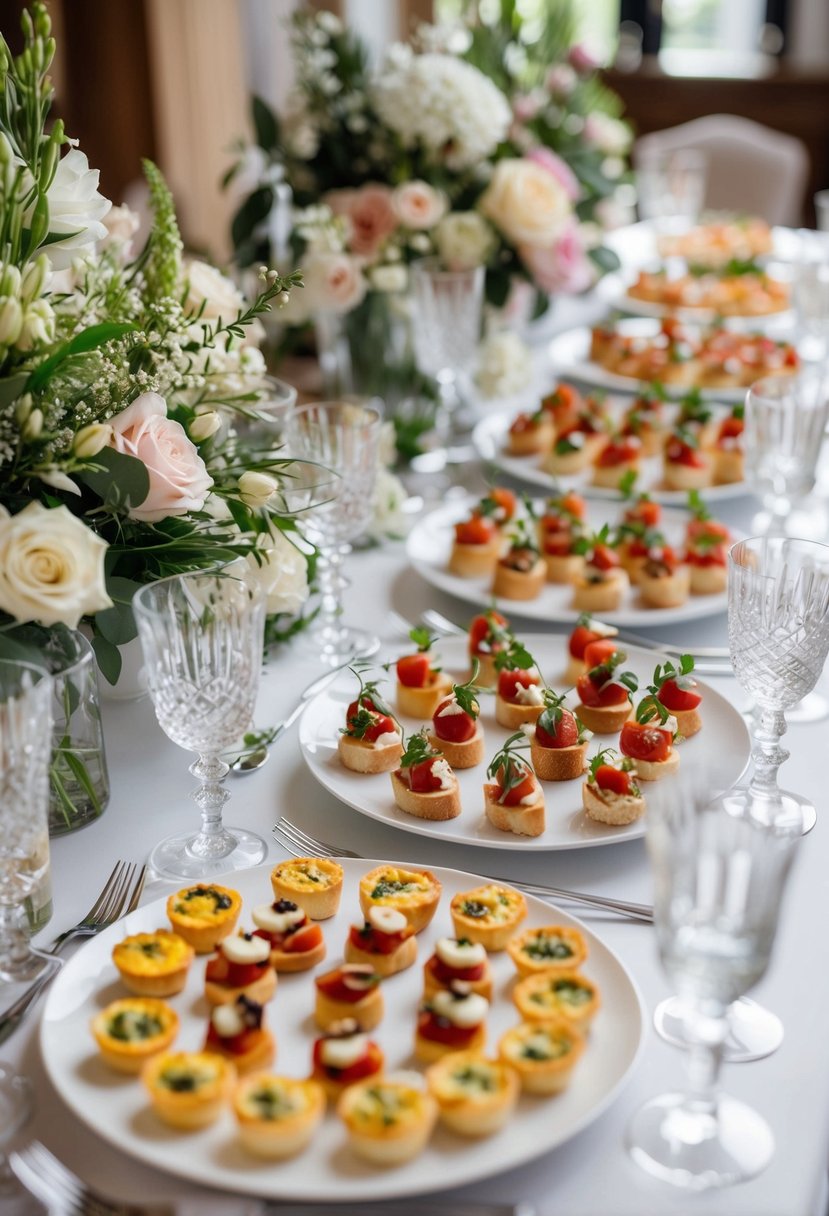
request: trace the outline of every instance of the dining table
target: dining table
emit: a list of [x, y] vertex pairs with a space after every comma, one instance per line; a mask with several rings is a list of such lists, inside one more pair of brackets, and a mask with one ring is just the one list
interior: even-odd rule
[[[795, 866], [779, 912], [778, 932], [769, 970], [750, 995], [778, 1015], [786, 1031], [781, 1047], [767, 1058], [723, 1067], [723, 1089], [757, 1109], [772, 1128], [775, 1146], [772, 1162], [757, 1178], [729, 1188], [690, 1193], [656, 1180], [637, 1167], [626, 1150], [626, 1129], [633, 1114], [647, 1099], [686, 1084], [684, 1052], [662, 1040], [649, 1025], [653, 1009], [673, 991], [659, 959], [654, 926], [567, 904], [620, 959], [640, 992], [648, 1017], [645, 1044], [621, 1092], [596, 1119], [557, 1148], [507, 1172], [453, 1189], [451, 1174], [424, 1179], [424, 1201], [450, 1198], [473, 1205], [485, 1202], [527, 1203], [542, 1216], [822, 1216], [827, 1210], [827, 1162], [829, 1158], [829, 1036], [821, 1029], [829, 1001], [829, 961], [825, 939], [829, 825], [821, 791], [827, 787], [827, 720], [791, 725], [784, 741], [792, 755], [781, 772], [781, 784], [815, 801], [818, 824], [798, 844]], [[269, 864], [287, 856], [271, 831], [283, 814], [320, 839], [345, 845], [362, 857], [491, 874], [644, 902], [653, 901], [653, 880], [644, 838], [604, 847], [550, 851], [485, 849], [400, 830], [351, 810], [319, 785], [303, 761], [296, 725], [275, 743], [268, 764], [243, 778], [230, 777], [226, 820], [255, 830], [269, 842]], [[142, 861], [160, 838], [195, 825], [187, 755], [161, 733], [149, 697], [128, 701], [104, 701], [104, 728], [112, 791], [107, 811], [91, 826], [52, 841], [53, 918], [34, 943], [44, 946], [83, 915], [117, 858]], [[90, 1185], [113, 1197], [145, 1204], [169, 1201], [177, 1212], [215, 1212], [235, 1216], [251, 1211], [251, 1199], [212, 1191], [146, 1166], [98, 1137], [65, 1106], [50, 1082], [39, 1052], [40, 1002], [14, 1036], [0, 1047], [0, 1059], [31, 1078], [35, 1109], [19, 1139], [38, 1138]], [[409, 564], [404, 541], [385, 541], [348, 557], [345, 618], [375, 633], [391, 653], [410, 646], [397, 617], [415, 621], [430, 607], [465, 628], [475, 609], [427, 584]], [[264, 665], [254, 722], [263, 729], [287, 717], [305, 686], [323, 669], [296, 639], [271, 651]], [[728, 644], [726, 613], [647, 630], [650, 639], [688, 649]], [[718, 517], [747, 533], [758, 502], [745, 495], [717, 504]], [[747, 709], [747, 697], [729, 672], [703, 678], [740, 711]], [[473, 459], [454, 471], [462, 485], [483, 493], [486, 470]], [[3, 1216], [38, 1210], [30, 1196], [0, 1199]], [[177, 885], [149, 878], [143, 904], [175, 891]], [[517, 632], [566, 632], [565, 625], [522, 624], [517, 612], [513, 622]], [[573, 323], [569, 306], [557, 324]], [[404, 1216], [411, 1201], [400, 1199], [397, 1210]], [[352, 1201], [343, 1210], [371, 1210]]]

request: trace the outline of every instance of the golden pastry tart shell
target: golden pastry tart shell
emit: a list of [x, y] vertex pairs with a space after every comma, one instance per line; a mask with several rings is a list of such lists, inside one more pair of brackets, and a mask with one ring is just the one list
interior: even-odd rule
[[652, 762], [636, 759], [636, 765], [637, 781], [656, 781], [668, 775], [673, 775], [678, 771], [680, 764], [680, 756], [675, 748], [672, 747], [664, 761]]
[[[558, 925], [550, 925], [529, 929], [509, 941], [507, 949], [521, 977], [541, 973], [564, 973], [577, 970], [587, 958], [588, 950], [586, 942], [580, 931], [570, 926]], [[526, 952], [525, 947], [541, 934], [559, 937], [569, 946], [570, 952], [566, 957], [559, 959], [547, 957], [534, 957]]]
[[374, 986], [359, 1001], [351, 1002], [336, 999], [316, 989], [314, 1019], [317, 1026], [324, 1031], [328, 1031], [335, 1023], [344, 1019], [355, 1019], [361, 1031], [370, 1031], [379, 1025], [384, 1015], [384, 1001], [379, 986]]
[[546, 581], [551, 583], [565, 585], [574, 583], [578, 577], [582, 574], [584, 565], [584, 558], [579, 554], [561, 555], [543, 553], [542, 557], [545, 563], [546, 571]]
[[[275, 900], [286, 899], [296, 903], [311, 920], [325, 920], [335, 915], [339, 907], [343, 886], [343, 868], [336, 862], [327, 858], [302, 857], [278, 863], [271, 872], [271, 882]], [[325, 881], [313, 882], [303, 875], [303, 867], [311, 869], [317, 873], [325, 876]]]
[[[363, 876], [359, 885], [359, 901], [363, 916], [367, 921], [372, 907], [393, 907], [401, 912], [415, 933], [422, 931], [431, 921], [438, 907], [442, 888], [440, 882], [430, 870], [411, 870], [383, 865], [375, 868]], [[411, 879], [420, 880], [412, 891], [395, 892], [376, 898], [372, 898], [372, 892], [383, 878], [407, 881]]]
[[[262, 1159], [277, 1160], [295, 1156], [308, 1146], [325, 1112], [325, 1097], [322, 1089], [315, 1079], [300, 1080], [259, 1073], [240, 1082], [233, 1096], [233, 1108], [238, 1126], [240, 1140], [244, 1148], [253, 1155]], [[269, 1119], [251, 1112], [246, 1105], [246, 1097], [253, 1090], [271, 1082], [290, 1092], [300, 1090], [305, 1101], [302, 1109], [277, 1119]]]
[[[171, 1126], [189, 1130], [207, 1126], [218, 1118], [227, 1103], [236, 1081], [235, 1068], [222, 1056], [214, 1052], [181, 1053], [163, 1053], [147, 1062], [142, 1072], [142, 1079], [149, 1093], [152, 1105], [158, 1117]], [[176, 1092], [160, 1083], [159, 1078], [166, 1068], [178, 1061], [197, 1068], [209, 1067], [214, 1074], [211, 1080], [192, 1091]]]
[[[439, 991], [447, 990], [448, 985], [439, 979], [436, 974], [437, 955], [433, 954], [424, 965], [424, 988], [423, 999], [427, 1001]], [[479, 979], [472, 981], [465, 981], [461, 974], [457, 978], [468, 984], [471, 991], [476, 993], [491, 1001], [493, 989], [493, 983], [491, 967], [488, 958], [484, 965], [484, 973]]]
[[[526, 901], [522, 893], [511, 888], [490, 884], [454, 896], [450, 905], [450, 912], [456, 937], [466, 939], [484, 946], [489, 953], [494, 953], [505, 949], [510, 939], [515, 933], [519, 924], [527, 917]], [[491, 914], [474, 918], [463, 911], [465, 902], [478, 902], [487, 906], [492, 898], [497, 900], [500, 892], [508, 900], [503, 918], [497, 918]]]
[[664, 464], [664, 471], [663, 475], [664, 487], [669, 490], [687, 491], [693, 489], [702, 489], [710, 486], [712, 479], [712, 469], [710, 463], [707, 459], [702, 466], [697, 467], [666, 460]]
[[494, 655], [490, 654], [475, 654], [470, 656], [470, 670], [469, 674], [471, 679], [472, 667], [476, 658], [479, 665], [476, 680], [476, 685], [480, 688], [490, 688], [497, 684], [498, 674], [495, 665]]
[[357, 1111], [362, 1092], [379, 1083], [376, 1078], [370, 1078], [344, 1089], [337, 1106], [337, 1114], [346, 1126], [351, 1147], [356, 1154], [377, 1165], [396, 1165], [412, 1159], [425, 1147], [437, 1119], [438, 1111], [437, 1104], [430, 1094], [417, 1090], [413, 1091], [416, 1108], [413, 1115], [388, 1125], [371, 1124], [359, 1118]]
[[[434, 1063], [449, 1054], [457, 1052], [457, 1047], [424, 1036], [416, 1030], [414, 1042], [414, 1056], [423, 1063]], [[480, 1054], [486, 1049], [487, 1029], [485, 1023], [481, 1023], [474, 1031], [467, 1042], [466, 1050], [473, 1053]]]
[[[132, 935], [114, 947], [112, 957], [124, 985], [130, 992], [140, 996], [167, 997], [181, 992], [185, 985], [189, 968], [194, 958], [194, 948], [178, 935], [164, 929], [151, 933], [144, 933]], [[135, 943], [150, 942], [154, 939], [158, 940], [164, 948], [164, 958], [154, 959], [130, 948]]]
[[221, 941], [232, 933], [237, 923], [241, 911], [242, 901], [237, 891], [208, 883], [194, 885], [212, 888], [231, 900], [230, 908], [216, 910], [213, 914], [191, 915], [176, 911], [176, 904], [182, 901], [183, 896], [193, 888], [185, 888], [170, 896], [167, 901], [167, 914], [175, 932], [193, 947], [197, 954], [211, 953]]
[[725, 565], [712, 565], [704, 567], [692, 564], [691, 569], [690, 591], [692, 595], [700, 595], [719, 594], [725, 591], [727, 586], [727, 571]]
[[607, 578], [597, 582], [589, 581], [584, 575], [574, 582], [574, 592], [572, 606], [576, 612], [597, 615], [618, 610], [625, 592], [628, 588], [628, 579], [624, 570], [616, 567]]
[[276, 1058], [276, 1041], [271, 1031], [265, 1027], [261, 1027], [254, 1046], [245, 1052], [234, 1052], [226, 1049], [219, 1043], [212, 1042], [205, 1046], [204, 1050], [218, 1054], [229, 1061], [234, 1067], [238, 1076], [245, 1076], [255, 1071], [260, 1071], [271, 1066]]
[[273, 997], [277, 986], [277, 975], [269, 964], [257, 979], [245, 986], [232, 986], [209, 980], [205, 980], [205, 998], [211, 1006], [235, 1003], [238, 998], [243, 995], [249, 999], [263, 1005]]
[[499, 1042], [498, 1054], [500, 1060], [517, 1072], [523, 1092], [541, 1095], [550, 1095], [561, 1091], [566, 1087], [584, 1049], [585, 1041], [582, 1035], [565, 1022], [555, 1024], [556, 1032], [566, 1039], [570, 1046], [568, 1051], [557, 1057], [545, 1060], [528, 1059], [511, 1049], [545, 1024], [536, 1023], [522, 1023], [506, 1032]]
[[[512, 999], [523, 1022], [565, 1021], [584, 1031], [589, 1026], [600, 1007], [599, 991], [594, 984], [575, 970], [558, 973], [545, 972], [526, 976], [518, 981], [512, 991]], [[554, 998], [549, 1004], [538, 1000], [534, 1000], [532, 996], [550, 992], [552, 986], [562, 982], [571, 983], [590, 994], [589, 1001], [576, 1005]]]
[[617, 489], [621, 481], [630, 473], [639, 474], [641, 470], [640, 460], [632, 460], [609, 466], [594, 466], [592, 482], [594, 486], [612, 489]]
[[646, 606], [660, 608], [679, 607], [685, 603], [690, 593], [691, 573], [688, 565], [682, 564], [671, 574], [661, 577], [653, 577], [642, 571], [638, 583], [641, 600]]
[[353, 943], [350, 934], [346, 940], [343, 952], [345, 963], [370, 964], [375, 972], [385, 978], [409, 968], [417, 961], [417, 937], [413, 934], [404, 940], [396, 950], [387, 954], [362, 950]]
[[403, 753], [403, 747], [401, 741], [380, 746], [367, 740], [341, 734], [338, 740], [338, 755], [342, 764], [351, 771], [366, 774], [373, 774], [391, 771], [396, 768]]
[[697, 733], [702, 727], [702, 720], [700, 710], [701, 706], [688, 710], [670, 710], [677, 722], [678, 733], [684, 740]]
[[542, 593], [546, 580], [546, 565], [539, 556], [529, 571], [515, 570], [501, 562], [495, 566], [492, 590], [493, 596], [516, 601], [527, 601], [535, 599]]
[[[149, 1059], [169, 1048], [178, 1033], [180, 1019], [173, 1008], [160, 999], [133, 997], [114, 1001], [92, 1019], [91, 1028], [104, 1061], [115, 1070], [129, 1074], [138, 1074]], [[111, 1019], [120, 1011], [132, 1011], [157, 1017], [161, 1024], [160, 1032], [149, 1038], [123, 1040], [115, 1037], [107, 1030]]]
[[[448, 1053], [428, 1068], [426, 1075], [429, 1091], [436, 1100], [442, 1122], [458, 1134], [470, 1137], [484, 1137], [499, 1131], [511, 1116], [520, 1094], [520, 1084], [517, 1072], [499, 1060], [488, 1060], [478, 1052], [463, 1051]], [[464, 1096], [463, 1090], [452, 1084], [451, 1076], [455, 1070], [484, 1064], [495, 1075], [496, 1091], [479, 1091], [473, 1095]]]
[[487, 544], [470, 544], [453, 541], [448, 567], [450, 572], [462, 578], [484, 577], [492, 574], [500, 553], [503, 542], [500, 534], [496, 533]]
[[305, 951], [288, 951], [272, 948], [270, 955], [270, 964], [276, 973], [296, 973], [309, 970], [324, 960], [326, 953], [326, 943], [322, 940], [316, 947]]

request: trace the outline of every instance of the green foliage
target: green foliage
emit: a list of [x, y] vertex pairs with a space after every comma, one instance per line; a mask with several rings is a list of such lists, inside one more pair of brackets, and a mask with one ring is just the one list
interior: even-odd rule
[[151, 206], [153, 214], [153, 224], [146, 261], [143, 270], [148, 300], [157, 302], [178, 295], [182, 278], [182, 242], [178, 226], [173, 197], [161, 172], [152, 161], [144, 158], [143, 167], [149, 188]]
[[441, 757], [443, 753], [432, 747], [427, 737], [426, 729], [422, 728], [419, 732], [409, 735], [405, 742], [405, 749], [400, 761], [401, 768], [408, 768], [429, 759]]
[[532, 773], [531, 765], [521, 753], [529, 750], [530, 744], [524, 732], [519, 730], [507, 738], [503, 746], [494, 756], [487, 769], [487, 778], [497, 782], [501, 789], [500, 799], [521, 783]]
[[137, 458], [110, 448], [104, 448], [94, 459], [94, 463], [77, 472], [75, 477], [95, 492], [106, 509], [114, 511], [138, 507], [147, 497], [150, 487], [150, 479], [146, 466]]

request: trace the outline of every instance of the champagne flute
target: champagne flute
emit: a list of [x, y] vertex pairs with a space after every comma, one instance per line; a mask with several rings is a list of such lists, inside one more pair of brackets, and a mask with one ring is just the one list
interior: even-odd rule
[[149, 858], [154, 872], [166, 878], [196, 880], [258, 864], [267, 856], [267, 845], [261, 837], [241, 828], [227, 828], [222, 821], [222, 809], [229, 796], [222, 783], [229, 769], [219, 754], [245, 733], [252, 721], [262, 663], [265, 607], [262, 591], [237, 563], [232, 569], [177, 575], [143, 587], [134, 597], [133, 606], [144, 655], [149, 689], [160, 726], [174, 743], [199, 755], [189, 770], [201, 783], [192, 795], [202, 814], [201, 830], [170, 837], [157, 845]]

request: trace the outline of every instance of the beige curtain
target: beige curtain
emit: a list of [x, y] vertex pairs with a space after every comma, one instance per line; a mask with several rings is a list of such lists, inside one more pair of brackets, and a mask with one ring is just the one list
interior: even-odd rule
[[203, 250], [220, 261], [230, 256], [229, 222], [235, 202], [220, 189], [220, 179], [231, 161], [233, 141], [248, 130], [248, 109], [239, 0], [145, 0], [159, 160], [175, 196], [185, 239], [194, 249]]

